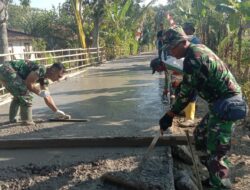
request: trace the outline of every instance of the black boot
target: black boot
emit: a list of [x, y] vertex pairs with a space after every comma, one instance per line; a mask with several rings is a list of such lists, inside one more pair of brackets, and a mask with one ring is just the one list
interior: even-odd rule
[[209, 178], [208, 178], [204, 180], [202, 180], [202, 186], [208, 188], [213, 188], [213, 186], [210, 182]]

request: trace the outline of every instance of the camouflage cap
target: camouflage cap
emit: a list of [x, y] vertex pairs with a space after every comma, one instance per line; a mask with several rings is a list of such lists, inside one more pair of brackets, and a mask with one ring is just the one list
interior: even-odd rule
[[164, 37], [165, 35], [164, 43], [166, 46], [166, 50], [170, 50], [171, 49], [177, 45], [181, 42], [187, 40], [188, 38], [184, 31], [183, 30], [181, 26], [175, 26], [171, 28], [166, 31]]
[[152, 70], [152, 74], [154, 74], [158, 67], [161, 66], [161, 60], [158, 58], [154, 58], [152, 61], [151, 59], [150, 66]]

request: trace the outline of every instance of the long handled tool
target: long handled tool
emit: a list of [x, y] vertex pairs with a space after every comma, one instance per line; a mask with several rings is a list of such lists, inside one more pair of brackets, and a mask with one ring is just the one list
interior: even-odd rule
[[199, 173], [196, 161], [195, 160], [195, 159], [192, 147], [190, 138], [189, 133], [188, 129], [187, 131], [186, 129], [185, 132], [187, 139], [188, 145], [191, 152], [192, 159], [194, 166], [195, 171], [198, 182], [198, 186], [200, 190], [204, 190], [203, 189], [200, 176]]
[[[105, 174], [100, 178], [105, 182], [111, 183], [131, 190], [146, 190], [148, 189], [147, 184], [141, 183], [143, 182], [138, 183], [134, 183], [133, 181], [124, 180], [122, 177], [114, 176], [111, 174]], [[150, 155], [161, 135], [161, 134], [162, 133], [158, 132], [153, 139], [150, 144], [146, 152], [143, 157], [136, 173], [135, 174], [135, 178], [141, 179], [140, 178], [140, 174], [143, 167], [143, 165], [148, 159]]]
[[142, 166], [145, 161], [146, 163], [146, 161], [149, 157], [150, 154], [154, 148], [161, 135], [161, 134], [162, 133], [158, 132], [153, 139], [148, 148], [142, 159], [140, 167], [141, 166]]

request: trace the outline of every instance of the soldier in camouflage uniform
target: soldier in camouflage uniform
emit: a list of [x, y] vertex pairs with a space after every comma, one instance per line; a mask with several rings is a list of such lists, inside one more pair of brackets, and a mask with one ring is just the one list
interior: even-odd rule
[[[20, 120], [18, 116], [19, 108], [20, 106], [20, 111], [21, 121], [27, 124], [33, 124], [32, 115], [32, 98], [31, 92], [32, 92], [44, 98], [45, 102], [52, 111], [59, 115], [65, 116], [66, 114], [62, 111], [57, 108], [47, 88], [48, 83], [48, 79], [55, 81], [62, 77], [64, 72], [64, 66], [60, 63], [55, 63], [50, 67], [46, 69], [45, 66], [36, 63], [31, 61], [27, 62], [23, 60], [14, 61], [6, 62], [0, 65], [0, 80], [7, 90], [13, 95], [13, 99], [10, 105], [9, 116], [9, 121], [13, 123]], [[37, 81], [40, 85], [40, 88], [36, 85]]]
[[246, 102], [242, 99], [241, 90], [234, 77], [220, 58], [219, 58], [208, 48], [204, 45], [200, 44], [191, 44], [187, 39], [186, 35], [181, 27], [177, 26], [168, 30], [165, 34], [165, 38], [164, 42], [171, 55], [179, 59], [184, 57], [183, 68], [183, 80], [179, 88], [179, 92], [171, 109], [159, 121], [161, 133], [171, 126], [174, 116], [184, 109], [190, 101], [190, 95], [196, 90], [199, 96], [208, 102], [209, 106], [209, 113], [203, 118], [201, 122], [196, 128], [194, 134], [196, 148], [200, 150], [206, 151], [207, 155], [205, 164], [208, 170], [210, 176], [209, 179], [203, 181], [203, 185], [209, 186], [213, 189], [231, 189], [231, 184], [229, 178], [229, 170], [228, 161], [226, 158], [226, 154], [230, 149], [230, 145], [233, 128], [233, 124], [236, 120], [243, 119], [247, 114], [248, 109]]

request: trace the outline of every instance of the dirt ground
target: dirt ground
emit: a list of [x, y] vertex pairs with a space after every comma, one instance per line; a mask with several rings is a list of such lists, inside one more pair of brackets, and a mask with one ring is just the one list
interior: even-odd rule
[[[244, 121], [236, 123], [233, 134], [232, 139], [232, 144], [231, 149], [228, 155], [229, 160], [232, 164], [230, 174], [231, 181], [233, 185], [232, 190], [250, 190], [250, 148], [249, 150], [250, 142], [250, 117]], [[185, 134], [184, 130], [188, 130], [191, 135], [195, 127], [186, 129], [188, 128], [182, 129], [184, 128], [177, 127], [179, 122], [184, 121], [183, 118], [180, 117], [175, 119], [175, 124], [171, 130], [173, 134]], [[201, 100], [198, 100], [197, 111], [197, 124], [201, 120], [202, 116], [207, 110], [205, 103]], [[204, 179], [207, 178], [208, 174], [207, 170], [201, 165], [199, 165], [199, 169], [201, 173], [201, 177]], [[195, 149], [193, 146], [193, 150]]]

